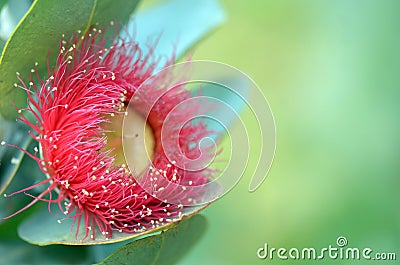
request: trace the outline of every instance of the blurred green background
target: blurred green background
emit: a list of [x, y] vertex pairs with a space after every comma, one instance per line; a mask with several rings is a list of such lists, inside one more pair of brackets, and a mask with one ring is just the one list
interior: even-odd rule
[[[299, 1], [295, 0], [267, 1], [221, 0], [228, 16], [226, 24], [197, 45], [193, 59], [207, 59], [223, 62], [239, 68], [255, 80], [268, 99], [275, 117], [277, 132], [277, 146], [275, 159], [269, 175], [260, 189], [253, 193], [247, 191], [251, 176], [247, 173], [238, 185], [229, 193], [204, 211], [209, 223], [208, 232], [180, 264], [394, 264], [400, 259], [399, 163], [400, 141], [399, 135], [400, 65], [400, 1], [344, 1]], [[348, 241], [348, 247], [371, 248], [376, 252], [397, 252], [397, 261], [333, 260], [328, 258], [318, 261], [282, 261], [276, 258], [263, 260], [257, 258], [257, 249], [267, 243], [272, 247], [313, 247], [317, 248], [336, 246], [336, 238], [344, 235]], [[250, 167], [255, 167], [255, 156], [250, 162]], [[244, 113], [244, 119], [249, 118], [249, 113]], [[252, 128], [255, 135], [258, 128]]]

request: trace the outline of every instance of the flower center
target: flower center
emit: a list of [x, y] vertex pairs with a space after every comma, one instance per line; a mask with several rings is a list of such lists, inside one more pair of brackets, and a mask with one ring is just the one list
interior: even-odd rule
[[[109, 119], [110, 123], [106, 124], [104, 127], [106, 131], [107, 143], [106, 150], [112, 150], [110, 155], [115, 156], [115, 165], [129, 164], [130, 168], [135, 175], [141, 174], [146, 168], [148, 166], [154, 155], [155, 143], [155, 139], [153, 131], [151, 127], [140, 113], [133, 109], [129, 109], [129, 115], [117, 115]], [[124, 136], [122, 134], [123, 122], [125, 122]]]

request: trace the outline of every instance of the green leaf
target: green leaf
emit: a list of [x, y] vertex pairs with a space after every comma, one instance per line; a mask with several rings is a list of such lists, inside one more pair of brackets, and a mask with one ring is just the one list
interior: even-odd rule
[[[2, 194], [8, 186], [14, 177], [20, 166], [25, 153], [15, 148], [6, 146], [0, 146], [0, 194]], [[4, 141], [20, 147], [26, 150], [28, 146], [32, 139], [30, 135], [28, 134], [26, 126], [25, 126], [18, 122], [13, 123], [9, 122], [1, 121], [0, 130], [0, 136], [2, 136], [0, 141]], [[3, 132], [4, 136], [1, 135]]]
[[[84, 224], [82, 222], [77, 238], [75, 232], [75, 228], [71, 229], [73, 223], [71, 218], [59, 222], [59, 220], [65, 217], [59, 210], [57, 205], [53, 204], [51, 207], [52, 214], [49, 213], [47, 207], [44, 207], [39, 211], [35, 213], [23, 222], [18, 229], [18, 233], [21, 238], [29, 243], [42, 246], [54, 244], [75, 245], [87, 245], [108, 244], [133, 239], [137, 239], [149, 234], [163, 230], [173, 226], [179, 221], [164, 224], [154, 229], [139, 233], [132, 234], [126, 233], [121, 233], [114, 231], [112, 239], [106, 239], [97, 228], [95, 232], [96, 236], [95, 240], [90, 239], [90, 237], [84, 240], [85, 232]], [[197, 213], [205, 207], [204, 205], [203, 208], [188, 208], [183, 212], [182, 217], [191, 216]], [[45, 226], [45, 232], [42, 230]]]
[[73, 264], [89, 264], [91, 261], [87, 249], [82, 247], [78, 248], [69, 246], [52, 246], [42, 247], [31, 245], [25, 242], [16, 240], [2, 240], [0, 243], [0, 248], [1, 264], [14, 265], [26, 264], [33, 265], [37, 265], [50, 264], [54, 265]]
[[108, 24], [112, 20], [117, 19], [119, 23], [123, 24], [127, 23], [129, 19], [131, 14], [136, 7], [140, 0], [128, 0], [130, 1], [122, 0], [97, 0], [95, 5], [93, 18], [91, 23], [88, 23], [88, 25], [96, 23], [104, 23]]
[[[6, 239], [13, 239], [21, 241], [18, 235], [17, 230], [18, 227], [23, 220], [36, 211], [38, 208], [36, 205], [11, 218], [6, 220], [0, 218], [0, 242]], [[8, 216], [13, 213], [20, 209], [24, 206], [29, 203], [30, 198], [27, 196], [18, 196], [11, 199], [0, 196], [0, 214], [1, 218]]]
[[151, 264], [164, 265], [175, 264], [200, 238], [206, 229], [206, 220], [202, 215], [198, 215], [183, 221], [180, 224], [166, 231], [164, 231], [157, 235], [149, 237], [129, 243], [114, 252], [101, 262], [97, 264], [101, 265], [144, 264], [144, 265]]
[[0, 3], [0, 54], [1, 54], [8, 38], [9, 38], [12, 32], [15, 28], [20, 20], [28, 10], [31, 4], [31, 0], [24, 0], [12, 1], [4, 0], [6, 1], [1, 0]]
[[8, 1], [9, 0], [0, 0], [0, 12], [4, 6]]
[[[148, 41], [155, 40], [159, 35], [160, 37], [154, 52], [158, 55], [165, 55], [169, 57], [173, 54], [178, 58], [180, 57], [200, 39], [223, 23], [225, 19], [225, 14], [218, 1], [214, 0], [191, 1], [183, 0], [173, 0], [171, 1], [166, 1], [137, 14], [134, 19], [127, 26], [127, 31], [131, 34], [135, 35], [135, 39], [143, 48]], [[122, 35], [126, 32], [122, 31]]]
[[5, 41], [4, 40], [0, 38], [0, 54], [1, 52], [2, 51], [5, 44]]
[[[45, 179], [45, 175], [41, 170], [39, 166], [35, 160], [25, 154], [15, 175], [4, 192], [6, 194], [12, 193], [33, 185]], [[23, 194], [19, 194], [11, 197], [9, 196], [6, 197], [0, 196], [0, 218], [4, 218], [16, 212], [21, 209], [30, 202], [32, 198]], [[26, 210], [14, 217], [6, 220], [0, 219], [0, 238], [7, 237], [8, 234], [13, 234], [18, 239], [17, 231], [17, 227], [25, 217], [34, 212], [38, 208], [35, 206]], [[42, 185], [31, 190], [29, 193], [35, 196], [39, 195], [45, 189]], [[31, 141], [27, 149], [27, 151], [33, 154], [34, 152], [34, 147], [37, 147], [37, 142]]]
[[22, 19], [5, 45], [3, 53], [0, 59], [0, 99], [0, 113], [7, 118], [11, 118], [16, 117], [16, 112], [11, 106], [10, 101], [12, 101], [18, 106], [24, 106], [26, 96], [22, 89], [16, 88], [12, 85], [17, 82], [16, 72], [20, 72], [23, 79], [28, 78], [31, 68], [34, 66], [35, 62], [39, 62], [38, 71], [46, 69], [46, 64], [49, 50], [53, 56], [58, 52], [60, 39], [62, 34], [69, 36], [78, 30], [84, 30], [96, 23], [107, 24], [112, 20], [116, 19], [122, 23], [126, 22], [139, 1], [137, 0], [132, 1], [116, 0], [84, 0], [78, 2], [74, 0], [35, 0], [31, 7]]
[[8, 39], [18, 23], [28, 10], [32, 3], [32, 0], [20, 0], [16, 1], [6, 1], [6, 2], [1, 11], [0, 20], [0, 37], [5, 40]]

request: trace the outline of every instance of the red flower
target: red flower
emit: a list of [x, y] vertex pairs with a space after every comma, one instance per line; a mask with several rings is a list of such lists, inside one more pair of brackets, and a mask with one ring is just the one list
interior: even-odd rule
[[[113, 230], [130, 233], [141, 232], [180, 218], [184, 206], [169, 203], [152, 196], [163, 190], [163, 194], [189, 201], [201, 199], [201, 193], [183, 193], [187, 186], [197, 186], [208, 182], [212, 171], [208, 169], [190, 171], [179, 167], [187, 158], [192, 159], [199, 156], [198, 143], [203, 137], [212, 134], [203, 122], [182, 124], [189, 114], [199, 112], [199, 106], [194, 105], [184, 113], [176, 114], [172, 120], [176, 123], [167, 125], [172, 136], [165, 142], [161, 142], [161, 128], [166, 117], [176, 105], [192, 96], [182, 85], [166, 90], [172, 77], [162, 76], [138, 91], [141, 84], [152, 75], [159, 62], [155, 61], [150, 50], [148, 54], [144, 56], [136, 43], [118, 39], [110, 46], [106, 46], [107, 41], [100, 30], [93, 29], [90, 33], [83, 36], [75, 36], [69, 41], [63, 40], [60, 44], [60, 49], [55, 65], [49, 72], [49, 77], [43, 81], [32, 69], [30, 84], [26, 86], [21, 78], [22, 88], [26, 90], [28, 97], [27, 109], [37, 120], [32, 122], [20, 111], [20, 119], [33, 129], [32, 135], [41, 146], [41, 157], [37, 148], [35, 154], [30, 156], [38, 162], [42, 171], [48, 175], [47, 179], [35, 185], [15, 193], [24, 192], [40, 185], [49, 184], [48, 188], [34, 199], [31, 203], [11, 216], [19, 213], [40, 200], [58, 204], [60, 209], [77, 224], [77, 235], [82, 218], [86, 229], [86, 237], [95, 238], [96, 225], [107, 238], [111, 237]], [[116, 150], [121, 143], [121, 138], [114, 138], [115, 124], [120, 126], [122, 119], [128, 112], [127, 104], [134, 97], [135, 112], [141, 114], [147, 113], [152, 108], [146, 122], [152, 129], [154, 136], [154, 153], [151, 165], [142, 171], [139, 184]], [[174, 183], [182, 185], [182, 190], [172, 189], [160, 185], [166, 182], [164, 178]], [[58, 198], [51, 198], [54, 190], [58, 193]], [[166, 153], [173, 154], [173, 159], [167, 158]], [[148, 188], [144, 189], [146, 185], [154, 190], [151, 195]], [[173, 58], [165, 64], [171, 65]], [[139, 179], [139, 171], [134, 176]], [[179, 145], [173, 145], [177, 139]]]

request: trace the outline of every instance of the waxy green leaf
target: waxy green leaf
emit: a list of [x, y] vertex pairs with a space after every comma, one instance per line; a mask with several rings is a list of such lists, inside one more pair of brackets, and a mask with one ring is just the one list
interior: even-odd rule
[[[166, 56], [170, 57], [173, 53], [178, 58], [182, 56], [190, 48], [212, 31], [223, 23], [225, 19], [225, 13], [218, 1], [214, 0], [189, 1], [185, 0], [172, 0], [170, 1], [165, 1], [153, 7], [147, 9], [137, 14], [134, 19], [127, 24], [127, 32], [135, 35], [135, 40], [144, 48], [146, 43], [150, 41], [154, 41], [159, 37], [154, 52], [157, 55]], [[120, 32], [123, 36], [125, 31]]]
[[206, 221], [205, 216], [197, 215], [189, 219], [183, 221], [178, 225], [173, 227], [166, 231], [161, 232], [160, 234], [134, 241], [123, 246], [115, 251], [101, 262], [97, 265], [108, 265], [137, 264], [149, 264], [166, 265], [175, 264], [201, 237], [206, 229]]
[[3, 49], [5, 44], [5, 41], [0, 38], [0, 54]]
[[31, 245], [25, 242], [16, 240], [2, 240], [0, 243], [0, 250], [1, 264], [14, 265], [28, 264], [31, 265], [41, 265], [45, 264], [60, 265], [68, 264], [73, 265], [81, 265], [88, 264], [92, 261], [86, 248], [78, 248], [70, 246], [52, 246], [42, 247]]
[[0, 12], [1, 10], [8, 1], [9, 0], [0, 0]]
[[0, 19], [0, 37], [6, 41], [10, 36], [16, 27], [18, 23], [28, 10], [32, 4], [32, 0], [27, 0], [9, 1], [5, 0], [4, 5], [0, 11], [1, 12]]
[[31, 7], [19, 23], [11, 36], [5, 45], [3, 53], [0, 59], [0, 99], [0, 113], [5, 117], [9, 119], [16, 117], [17, 113], [9, 102], [13, 101], [17, 106], [23, 107], [26, 103], [25, 100], [26, 96], [22, 89], [14, 87], [14, 83], [17, 83], [16, 72], [20, 72], [23, 79], [27, 79], [36, 62], [38, 63], [37, 70], [40, 72], [48, 68], [46, 65], [49, 51], [52, 56], [57, 55], [62, 33], [67, 37], [78, 30], [84, 31], [94, 24], [106, 25], [113, 20], [118, 20], [121, 24], [125, 23], [136, 6], [139, 0], [126, 1], [122, 0], [84, 0], [77, 2], [74, 0], [35, 0]]
[[[25, 153], [15, 148], [6, 146], [7, 145], [0, 145], [0, 194], [2, 194], [11, 182], [20, 166]], [[0, 141], [3, 142], [11, 143], [16, 146], [26, 149], [33, 138], [28, 134], [26, 126], [25, 126], [20, 123], [15, 123], [7, 122], [1, 119], [0, 130]]]

